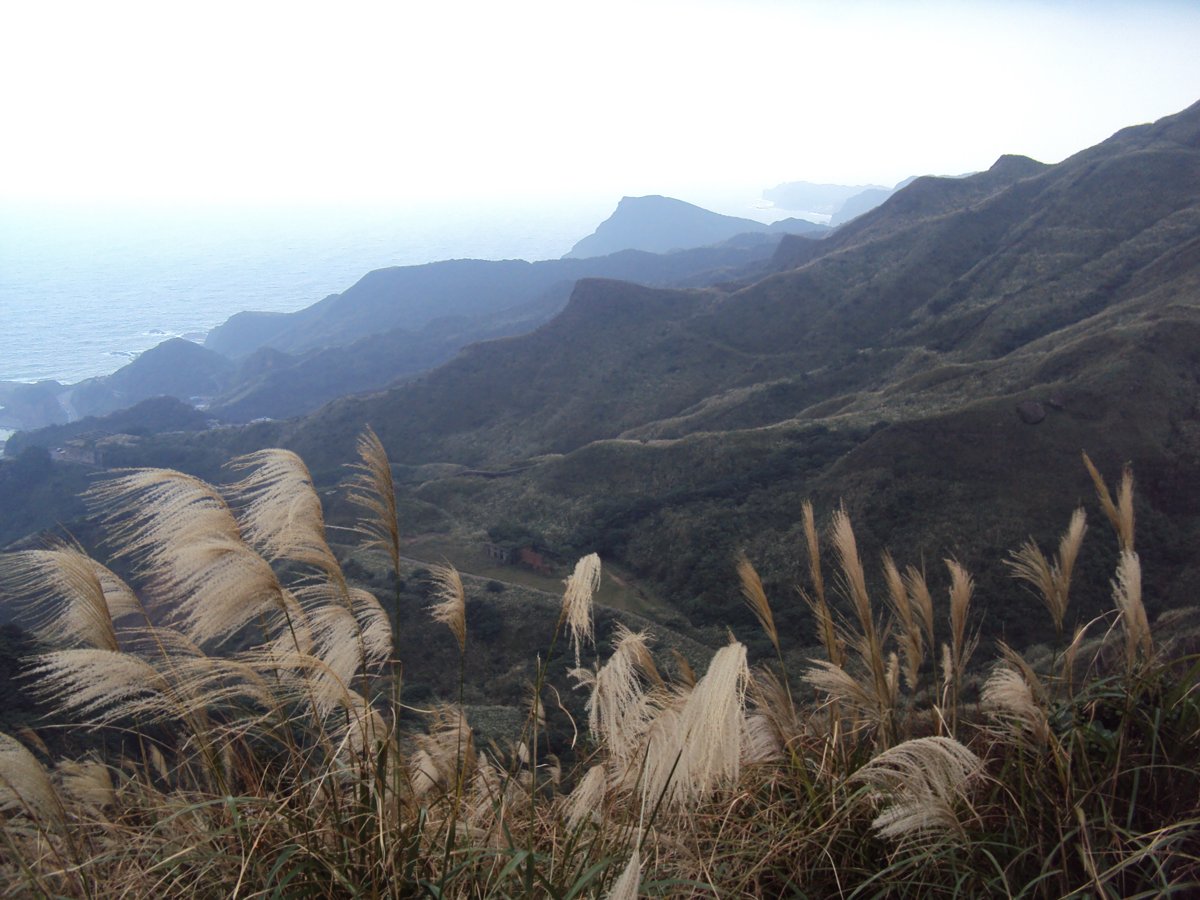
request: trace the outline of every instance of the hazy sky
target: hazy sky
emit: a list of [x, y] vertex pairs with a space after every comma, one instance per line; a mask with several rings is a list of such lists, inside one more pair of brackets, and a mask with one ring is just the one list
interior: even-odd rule
[[1200, 100], [1200, 2], [789, 2], [785, 0], [636, 0], [440, 2], [173, 2], [14, 2], [0, 5], [0, 196], [182, 200], [501, 200], [522, 196], [668, 193], [690, 199], [732, 188], [794, 180], [891, 184], [912, 173], [952, 174], [985, 168], [1006, 151], [1055, 162], [1127, 125], [1153, 120]]

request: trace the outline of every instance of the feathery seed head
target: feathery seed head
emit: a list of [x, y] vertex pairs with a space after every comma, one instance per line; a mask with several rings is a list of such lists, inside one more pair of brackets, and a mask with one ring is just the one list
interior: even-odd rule
[[641, 860], [637, 843], [635, 840], [630, 858], [621, 874], [607, 895], [605, 900], [636, 900], [640, 886], [640, 876]]
[[92, 759], [78, 761], [64, 760], [56, 766], [63, 794], [86, 807], [99, 810], [111, 805], [115, 800], [116, 793], [111, 770], [99, 760]]
[[773, 617], [772, 611], [760, 578], [752, 563], [743, 552], [738, 558], [736, 568], [741, 584], [743, 598], [755, 616], [777, 652], [781, 653], [780, 641]]
[[56, 822], [61, 819], [61, 803], [47, 772], [29, 750], [14, 738], [0, 732], [0, 812], [13, 810], [26, 812], [39, 820]]
[[824, 581], [820, 561], [820, 548], [813, 507], [811, 501], [806, 499], [802, 503], [802, 519], [808, 558], [810, 576], [818, 602], [824, 603]]
[[969, 783], [982, 767], [982, 762], [971, 750], [952, 738], [940, 737], [925, 737], [906, 741], [879, 754], [852, 776], [852, 780], [864, 782], [872, 788], [876, 801], [885, 805], [872, 824], [881, 837], [911, 841], [931, 838], [935, 840], [963, 833], [956, 807], [965, 802]]
[[573, 832], [585, 821], [594, 821], [598, 819], [608, 788], [608, 774], [603, 764], [598, 764], [590, 767], [585, 775], [566, 798], [565, 805], [569, 830]]
[[465, 590], [459, 573], [452, 565], [433, 565], [431, 572], [434, 585], [434, 595], [438, 602], [428, 608], [434, 620], [447, 625], [459, 643], [461, 652], [465, 652], [466, 629], [465, 612]]
[[983, 708], [992, 719], [1005, 728], [1017, 739], [1023, 741], [1028, 738], [1039, 745], [1045, 743], [1049, 736], [1048, 722], [1045, 713], [1035, 700], [1031, 687], [1022, 673], [1007, 665], [1001, 665], [994, 670], [982, 689], [981, 700]]
[[677, 807], [691, 807], [720, 786], [734, 783], [739, 775], [745, 737], [745, 699], [750, 677], [744, 645], [734, 641], [716, 652], [705, 675], [690, 692], [676, 714], [669, 707], [659, 714], [649, 737], [644, 794], [651, 802], [666, 790], [669, 801]]
[[593, 598], [600, 585], [601, 577], [601, 563], [598, 554], [592, 553], [579, 559], [571, 576], [567, 579], [561, 607], [560, 619], [566, 623], [575, 655], [577, 668], [580, 663], [580, 649], [583, 642], [594, 643], [594, 631], [592, 614]]
[[33, 633], [47, 643], [57, 646], [87, 646], [110, 650], [119, 649], [113, 620], [125, 614], [138, 611], [139, 606], [133, 592], [123, 581], [76, 546], [64, 544], [53, 548], [0, 555], [0, 584], [14, 595], [22, 598], [22, 608], [29, 610]]
[[1131, 669], [1139, 658], [1148, 659], [1153, 653], [1153, 644], [1149, 625], [1142, 599], [1142, 579], [1139, 557], [1130, 549], [1122, 549], [1116, 575], [1112, 583], [1114, 601], [1120, 613], [1125, 635], [1125, 652], [1127, 664]]
[[316, 568], [339, 585], [344, 584], [344, 575], [325, 537], [323, 511], [307, 467], [295, 452], [272, 447], [239, 457], [226, 464], [231, 470], [249, 472], [245, 477], [229, 486], [229, 493], [238, 504], [247, 542], [270, 560], [286, 559]]
[[844, 508], [840, 508], [834, 514], [831, 524], [832, 540], [838, 555], [846, 587], [846, 591], [859, 621], [860, 627], [864, 634], [874, 629], [868, 594], [865, 581], [865, 574], [858, 551], [855, 537], [849, 518]]
[[579, 669], [572, 674], [583, 684], [590, 684], [592, 690], [586, 705], [589, 729], [597, 742], [603, 744], [617, 763], [626, 764], [637, 755], [640, 741], [654, 715], [654, 704], [643, 688], [639, 675], [642, 658], [649, 655], [647, 644], [649, 632], [632, 632], [620, 624], [614, 632], [615, 651], [595, 674]]
[[1103, 477], [1084, 451], [1082, 458], [1092, 480], [1101, 507], [1117, 535], [1120, 549], [1132, 551], [1134, 547], [1133, 478], [1131, 469], [1127, 466], [1123, 469], [1121, 482], [1118, 489], [1118, 497], [1115, 503]]
[[365, 546], [379, 548], [386, 552], [395, 572], [399, 570], [400, 540], [395, 486], [390, 463], [382, 443], [369, 424], [358, 439], [356, 447], [360, 461], [349, 466], [356, 474], [348, 481], [350, 492], [346, 499], [365, 510], [366, 516], [359, 520], [357, 527], [359, 532], [366, 537]]

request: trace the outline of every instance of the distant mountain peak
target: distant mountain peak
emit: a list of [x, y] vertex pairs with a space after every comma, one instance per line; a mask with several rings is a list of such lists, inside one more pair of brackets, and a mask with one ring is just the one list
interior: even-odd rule
[[598, 226], [592, 234], [580, 240], [563, 258], [572, 259], [604, 256], [624, 250], [639, 250], [656, 253], [714, 245], [744, 233], [814, 233], [827, 231], [825, 226], [797, 219], [769, 225], [749, 219], [720, 214], [681, 200], [660, 195], [647, 195], [638, 197], [623, 196], [612, 215]]

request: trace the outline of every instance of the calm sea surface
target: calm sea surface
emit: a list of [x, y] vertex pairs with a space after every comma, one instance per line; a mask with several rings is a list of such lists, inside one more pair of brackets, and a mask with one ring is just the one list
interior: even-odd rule
[[523, 209], [361, 207], [227, 208], [101, 208], [33, 206], [0, 207], [0, 381], [56, 380], [67, 383], [113, 372], [137, 354], [173, 335], [195, 339], [241, 310], [294, 311], [347, 288], [371, 269], [454, 258], [520, 258], [533, 260], [559, 257], [611, 213], [615, 198], [602, 201], [550, 204]]

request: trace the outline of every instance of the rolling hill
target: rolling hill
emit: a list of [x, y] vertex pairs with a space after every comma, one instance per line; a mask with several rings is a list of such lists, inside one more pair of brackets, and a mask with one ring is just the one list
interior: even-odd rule
[[761, 567], [793, 647], [811, 643], [806, 613], [791, 587], [800, 580], [799, 503], [811, 495], [825, 517], [841, 501], [855, 518], [867, 556], [890, 546], [901, 563], [924, 564], [937, 584], [943, 557], [955, 556], [976, 571], [988, 632], [1017, 642], [1038, 639], [1034, 600], [1007, 579], [1002, 558], [1031, 535], [1047, 545], [1080, 503], [1090, 504], [1093, 530], [1080, 563], [1081, 578], [1107, 580], [1113, 552], [1078, 455], [1085, 448], [1111, 478], [1129, 461], [1139, 478], [1138, 504], [1148, 607], [1153, 611], [1192, 602], [1200, 582], [1196, 555], [1200, 482], [1200, 104], [1152, 124], [1132, 127], [1054, 166], [1006, 155], [987, 171], [961, 179], [920, 178], [822, 240], [785, 236], [768, 265], [693, 289], [654, 287], [605, 278], [579, 281], [563, 311], [530, 333], [474, 344], [441, 367], [378, 394], [335, 401], [303, 419], [181, 437], [161, 436], [130, 443], [122, 461], [141, 465], [167, 457], [207, 474], [228, 454], [277, 443], [301, 452], [323, 484], [338, 479], [360, 429], [370, 423], [385, 441], [401, 479], [406, 531], [435, 530], [470, 542], [498, 523], [521, 522], [565, 555], [597, 549], [651, 586], [694, 624], [747, 626], [730, 561], [743, 548]]

